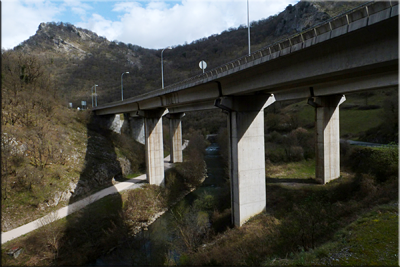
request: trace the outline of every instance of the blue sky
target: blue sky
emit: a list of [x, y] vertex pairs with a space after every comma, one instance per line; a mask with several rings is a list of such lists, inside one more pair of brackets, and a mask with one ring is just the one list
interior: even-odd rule
[[[237, 27], [241, 25], [247, 25], [247, 0], [193, 0], [173, 1], [155, 0], [147, 1], [107, 0], [2, 0], [2, 29], [1, 33], [2, 48], [11, 49], [35, 34], [41, 22], [68, 22], [76, 26], [90, 30], [114, 42], [114, 40], [137, 45], [147, 48], [157, 49], [191, 42], [198, 39], [219, 33], [232, 27]], [[289, 4], [295, 4], [300, 0], [249, 0], [250, 14], [250, 21], [255, 21], [280, 13]]]

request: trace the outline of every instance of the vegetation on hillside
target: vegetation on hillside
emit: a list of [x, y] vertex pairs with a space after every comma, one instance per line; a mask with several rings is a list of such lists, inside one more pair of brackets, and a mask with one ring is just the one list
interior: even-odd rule
[[9, 229], [9, 224], [14, 224], [17, 219], [5, 218], [5, 214], [18, 210], [19, 216], [31, 209], [37, 209], [52, 197], [53, 190], [59, 189], [64, 190], [68, 185], [68, 181], [64, 177], [71, 177], [67, 174], [68, 162], [73, 161], [74, 152], [71, 146], [77, 133], [67, 133], [67, 126], [81, 130], [80, 117], [61, 106], [58, 96], [54, 90], [55, 82], [52, 76], [45, 70], [43, 62], [36, 57], [14, 52], [7, 52], [2, 54], [2, 116], [1, 120], [2, 126], [1, 146], [2, 208], [2, 229]]
[[127, 135], [119, 135], [99, 129], [91, 122], [92, 118], [88, 111], [78, 111], [74, 109], [69, 109], [62, 104], [55, 88], [57, 79], [49, 73], [45, 67], [46, 61], [39, 57], [18, 52], [8, 51], [2, 54], [2, 107], [1, 160], [2, 230], [6, 231], [40, 217], [57, 207], [65, 205], [70, 198], [75, 200], [111, 183], [113, 177], [125, 176], [132, 172], [144, 171], [144, 148]]

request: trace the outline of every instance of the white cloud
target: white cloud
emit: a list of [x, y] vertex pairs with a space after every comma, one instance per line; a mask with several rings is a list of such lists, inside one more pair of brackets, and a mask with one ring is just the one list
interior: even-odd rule
[[[175, 1], [167, 3], [163, 1], [116, 2], [112, 11], [120, 13], [119, 21], [110, 21], [93, 14], [89, 20], [78, 24], [79, 27], [90, 29], [100, 35], [112, 40], [117, 40], [142, 46], [148, 48], [162, 48], [171, 45], [177, 45], [191, 42], [198, 39], [219, 33], [231, 27], [237, 27], [240, 25], [247, 25], [247, 1], [243, 0], [222, 0], [218, 1], [204, 0], [185, 0], [181, 2]], [[249, 0], [250, 12], [250, 21], [256, 21], [260, 19], [265, 18], [283, 11], [288, 4], [295, 4], [299, 0], [286, 0], [282, 1], [268, 0]]]
[[60, 12], [60, 8], [48, 1], [40, 0], [3, 0], [2, 3], [1, 15], [2, 21], [2, 48], [10, 49], [19, 44], [23, 41], [34, 35], [40, 23], [43, 22], [52, 21], [56, 15]]
[[92, 10], [94, 8], [86, 3], [83, 3], [79, 0], [64, 0], [64, 2], [61, 7], [70, 8], [73, 13], [78, 15], [82, 17], [80, 18], [83, 20], [86, 18], [88, 11]]
[[118, 38], [122, 35], [123, 26], [121, 22], [108, 20], [98, 14], [93, 14], [91, 18], [85, 23], [78, 23], [76, 26], [83, 28], [88, 29], [96, 33], [100, 36], [105, 36], [107, 39], [112, 41], [118, 39], [119, 41], [123, 41], [122, 40]]
[[[59, 21], [70, 22], [78, 26], [95, 32], [99, 35], [111, 40], [115, 40], [138, 45], [147, 48], [163, 48], [167, 46], [188, 43], [201, 38], [220, 33], [229, 28], [247, 24], [247, 0], [194, 0], [172, 1], [155, 0], [149, 1], [126, 1], [122, 0], [102, 1], [110, 4], [109, 14], [118, 14], [118, 16], [110, 16], [103, 10], [95, 10], [96, 1], [84, 0], [2, 0], [2, 47], [9, 49], [34, 35], [41, 22]], [[283, 11], [288, 4], [295, 4], [299, 0], [249, 0], [250, 6], [250, 21], [255, 21], [265, 18]]]

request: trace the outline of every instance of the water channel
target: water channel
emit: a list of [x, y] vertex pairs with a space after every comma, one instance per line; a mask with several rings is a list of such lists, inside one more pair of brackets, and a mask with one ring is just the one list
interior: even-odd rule
[[136, 265], [163, 265], [169, 262], [177, 262], [180, 256], [179, 249], [183, 244], [178, 232], [174, 215], [181, 213], [184, 209], [188, 210], [193, 202], [205, 194], [215, 195], [219, 193], [221, 188], [225, 185], [223, 163], [219, 153], [219, 148], [216, 143], [212, 143], [209, 147], [206, 148], [206, 153], [204, 158], [207, 168], [207, 177], [202, 184], [195, 190], [187, 195], [170, 210], [165, 213], [149, 226], [147, 231], [142, 231], [135, 237], [125, 243], [107, 255], [102, 256], [89, 266], [97, 266]]

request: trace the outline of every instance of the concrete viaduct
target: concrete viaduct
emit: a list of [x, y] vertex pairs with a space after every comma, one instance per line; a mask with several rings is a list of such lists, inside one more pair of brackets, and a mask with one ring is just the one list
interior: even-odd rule
[[171, 137], [171, 162], [182, 162], [182, 138], [181, 121], [185, 112], [217, 108], [226, 112], [229, 136], [231, 193], [233, 223], [239, 227], [251, 217], [264, 210], [266, 205], [265, 155], [264, 146], [264, 109], [276, 101], [303, 99], [315, 108], [316, 154], [316, 178], [321, 179], [324, 184], [340, 176], [339, 117], [339, 105], [344, 102], [346, 93], [383, 88], [398, 87], [398, 2], [370, 2], [321, 24], [266, 47], [249, 55], [230, 62], [205, 73], [170, 86], [128, 99], [93, 108], [96, 115], [130, 114], [130, 121], [141, 120], [144, 126], [147, 173], [149, 184], [164, 185], [162, 116], [169, 118]]

